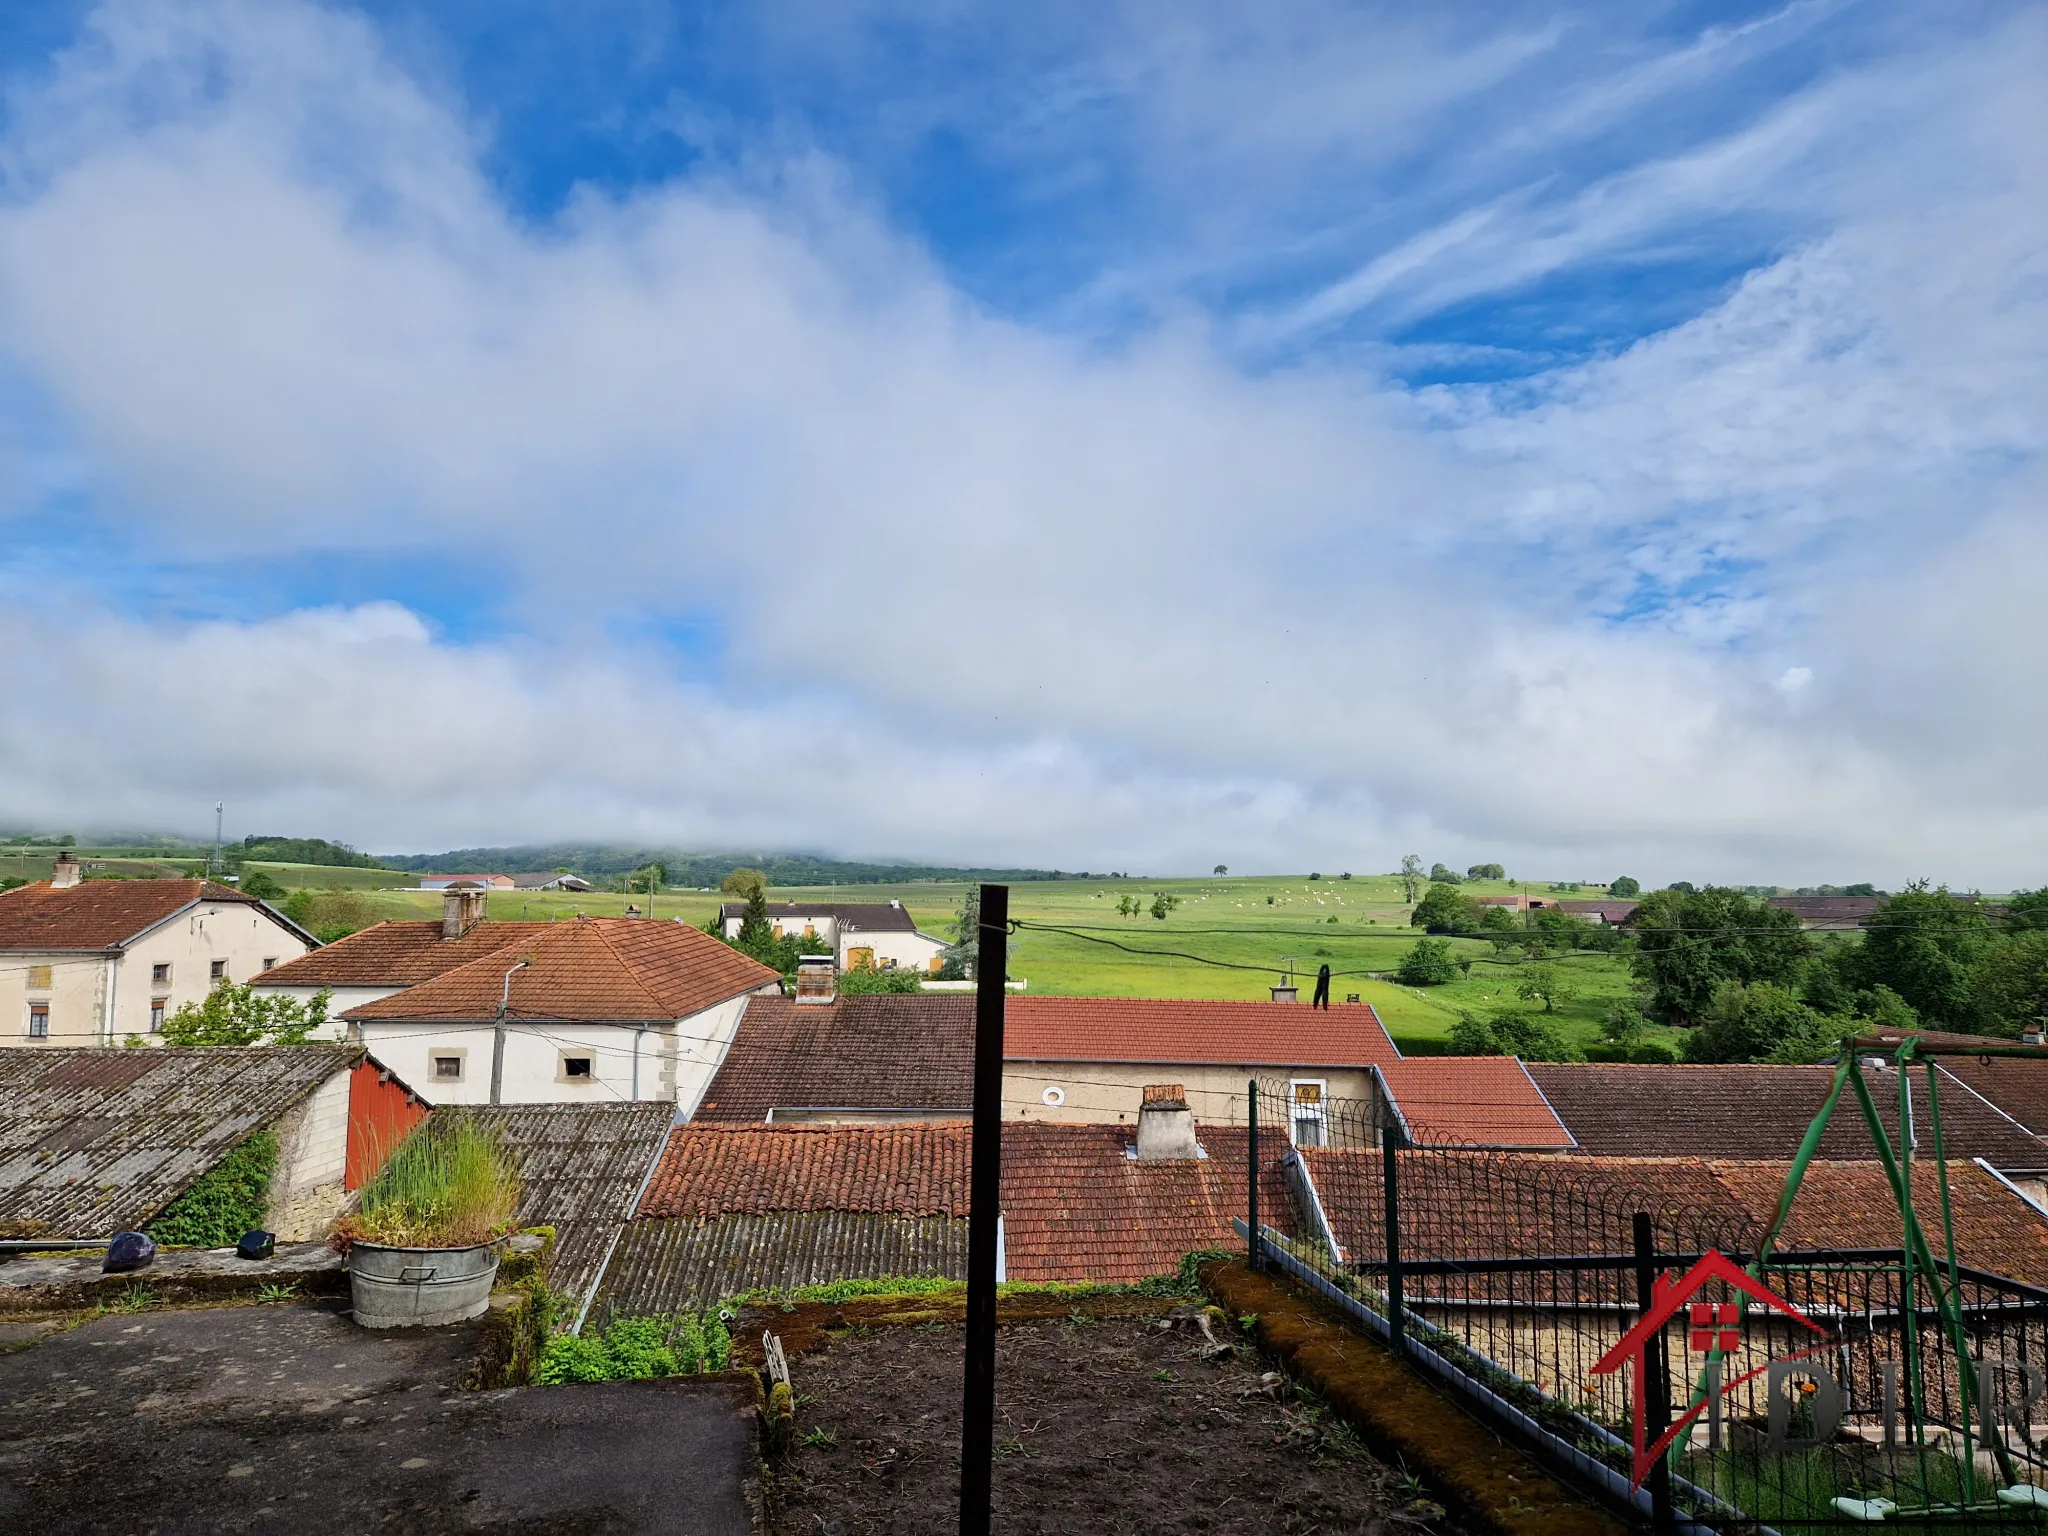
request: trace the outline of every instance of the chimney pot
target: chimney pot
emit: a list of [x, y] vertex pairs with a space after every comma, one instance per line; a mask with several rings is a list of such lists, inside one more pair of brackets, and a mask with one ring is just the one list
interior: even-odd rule
[[2040, 1046], [2044, 1044], [2044, 1030], [2041, 1024], [2036, 1023], [2027, 1026], [2023, 1029], [2022, 1043], [2034, 1046]]
[[795, 1001], [799, 1004], [830, 1004], [836, 1001], [836, 967], [832, 956], [800, 956], [797, 965]]
[[75, 856], [69, 849], [62, 849], [57, 855], [53, 865], [51, 884], [53, 888], [67, 888], [78, 885], [81, 879], [81, 869]]
[[1285, 1003], [1294, 1003], [1298, 1001], [1298, 988], [1290, 983], [1276, 983], [1271, 988], [1271, 1001]]
[[1139, 1161], [1170, 1160], [1193, 1160], [1199, 1156], [1191, 1108], [1186, 1101], [1184, 1085], [1149, 1085], [1144, 1087], [1137, 1128], [1136, 1154]]
[[480, 921], [484, 913], [486, 894], [482, 889], [471, 888], [467, 889], [449, 888], [444, 891], [443, 940], [459, 939]]

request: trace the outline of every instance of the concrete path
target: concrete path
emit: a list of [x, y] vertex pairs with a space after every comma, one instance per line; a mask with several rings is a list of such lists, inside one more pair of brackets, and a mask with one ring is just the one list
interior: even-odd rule
[[441, 1531], [750, 1533], [746, 1482], [754, 1461], [751, 1395], [727, 1385], [675, 1380], [471, 1393], [456, 1388], [476, 1344], [473, 1328], [367, 1333], [326, 1305], [287, 1305], [108, 1316], [0, 1357], [0, 1531], [123, 1533]]

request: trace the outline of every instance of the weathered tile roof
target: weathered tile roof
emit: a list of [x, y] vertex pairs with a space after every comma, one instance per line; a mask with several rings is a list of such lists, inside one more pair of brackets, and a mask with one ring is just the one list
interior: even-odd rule
[[[1945, 1056], [1938, 1058], [1942, 1070], [1976, 1096], [2036, 1135], [2048, 1136], [2048, 1048], [2037, 1057]], [[1969, 1049], [1982, 1044], [2010, 1048], [2014, 1041], [1932, 1030], [1915, 1030], [1910, 1032], [1928, 1045]], [[1875, 1037], [1894, 1048], [1903, 1040], [1905, 1031], [1881, 1031]], [[1945, 1093], [1943, 1101], [1944, 1125], [1950, 1116], [1949, 1099]]]
[[521, 943], [548, 923], [480, 920], [458, 939], [445, 939], [441, 920], [429, 921], [395, 921], [379, 923], [260, 974], [254, 984], [340, 987], [413, 986], [510, 945]]
[[[1629, 1252], [1632, 1212], [1649, 1211], [1664, 1234], [1733, 1251], [1753, 1245], [1776, 1209], [1790, 1169], [1789, 1161], [1743, 1162], [1697, 1158], [1554, 1158], [1534, 1154], [1434, 1152], [1402, 1156], [1400, 1168], [1404, 1256], [1410, 1260]], [[1900, 1219], [1883, 1168], [1878, 1162], [1812, 1162], [1777, 1248], [1897, 1248], [1901, 1241]], [[1966, 1264], [2032, 1283], [2048, 1280], [2048, 1222], [1989, 1174], [1966, 1161], [1949, 1166], [1959, 1257]], [[1383, 1180], [1379, 1154], [1363, 1150], [1303, 1149], [1300, 1153], [1347, 1259], [1383, 1253]], [[1925, 1214], [1940, 1209], [1934, 1165], [1921, 1161], [1912, 1171], [1915, 1206]]]
[[[1135, 1138], [1132, 1128], [1016, 1121], [1005, 1126], [1003, 1176], [1006, 1273], [1011, 1280], [1131, 1283], [1174, 1270], [1187, 1252], [1239, 1246], [1231, 1221], [1247, 1213], [1246, 1132], [1239, 1128], [1199, 1126], [1198, 1140], [1208, 1157], [1184, 1161], [1139, 1161], [1126, 1155]], [[1293, 1230], [1293, 1208], [1287, 1178], [1262, 1144], [1262, 1224]]]
[[1571, 915], [1581, 917], [1597, 917], [1610, 924], [1624, 923], [1641, 903], [1635, 900], [1615, 899], [1611, 900], [1566, 900], [1556, 903], [1559, 909]]
[[970, 1129], [963, 1125], [838, 1128], [761, 1126], [717, 1127], [694, 1124], [675, 1127], [637, 1214], [644, 1217], [679, 1216], [706, 1218], [729, 1214], [839, 1210], [910, 1216], [966, 1216]]
[[631, 1214], [640, 1192], [663, 1148], [675, 1114], [673, 1104], [647, 1102], [635, 1104], [555, 1104], [445, 1107], [434, 1111], [427, 1129], [465, 1119], [496, 1133], [516, 1155], [523, 1192], [518, 1217], [522, 1225], [552, 1225], [558, 1232], [548, 1274], [551, 1287], [580, 1305], [596, 1279], [614, 1239]]
[[1881, 903], [1881, 897], [1820, 897], [1774, 896], [1766, 899], [1768, 907], [1793, 912], [1804, 923], [1821, 923], [1845, 927], [1857, 927], [1876, 913]]
[[[1581, 1153], [1602, 1156], [1692, 1156], [1740, 1159], [1791, 1158], [1826, 1097], [1834, 1067], [1718, 1064], [1531, 1063], [1528, 1071], [1573, 1136]], [[2048, 1169], [2048, 1146], [1956, 1082], [1941, 1097], [1944, 1150], [1952, 1160], [1981, 1156], [2001, 1169]], [[1822, 1157], [1857, 1161], [1878, 1156], [1855, 1102], [1844, 1096], [1821, 1143]], [[1869, 1073], [1879, 1116], [1895, 1146], [1899, 1144], [1897, 1075]], [[1912, 1073], [1915, 1129], [1923, 1153], [1932, 1151], [1925, 1078]], [[2042, 1072], [2048, 1065], [2021, 1061], [2020, 1066]]]
[[533, 1020], [640, 1023], [680, 1019], [778, 980], [777, 973], [687, 923], [621, 918], [579, 918], [572, 921], [537, 925], [517, 942], [391, 996], [347, 1010], [342, 1017], [353, 1020], [483, 1021], [497, 1017], [512, 962], [523, 958], [531, 963], [510, 975], [508, 1018]]
[[0, 1235], [98, 1237], [139, 1225], [157, 1213], [250, 1134], [272, 1123], [324, 1083], [362, 1058], [360, 1048], [308, 1045], [296, 1048], [0, 1049]]
[[1005, 1052], [1008, 1059], [1330, 1067], [1385, 1065], [1401, 1058], [1371, 1005], [1349, 1004], [1320, 1009], [1298, 1004], [1226, 1000], [1175, 1000], [1017, 996], [1006, 1003]]
[[[766, 909], [770, 923], [795, 919], [833, 918], [847, 931], [886, 932], [915, 932], [915, 923], [907, 909], [888, 903], [821, 903], [769, 902]], [[720, 913], [722, 920], [744, 918], [746, 903], [721, 903]]]
[[831, 1004], [800, 1004], [788, 997], [751, 997], [739, 1029], [694, 1118], [702, 1123], [761, 1123], [771, 1109], [821, 1108], [961, 1111], [971, 1104], [975, 999], [964, 993], [843, 995]]
[[259, 901], [232, 888], [197, 879], [87, 881], [65, 888], [54, 888], [47, 880], [0, 892], [0, 950], [106, 950], [116, 948], [186, 908], [202, 901], [262, 905]]
[[1411, 1136], [1419, 1143], [1500, 1148], [1569, 1148], [1573, 1139], [1522, 1063], [1514, 1057], [1408, 1057], [1380, 1069]]
[[682, 1217], [629, 1222], [607, 1266], [591, 1317], [600, 1326], [611, 1315], [640, 1315], [706, 1307], [743, 1291], [770, 1287], [785, 1289], [844, 1280], [920, 1275], [964, 1281], [967, 1273], [968, 1241], [966, 1220], [948, 1217], [912, 1217], [830, 1210], [725, 1216], [702, 1221]]
[[[1011, 1279], [1133, 1281], [1172, 1270], [1187, 1251], [1234, 1244], [1231, 1220], [1246, 1208], [1244, 1130], [1206, 1125], [1197, 1132], [1208, 1157], [1190, 1161], [1140, 1162], [1126, 1154], [1135, 1142], [1131, 1127], [1011, 1121], [1004, 1124], [1003, 1208], [1007, 1272]], [[966, 1125], [838, 1128], [752, 1126], [725, 1128], [677, 1126], [639, 1210], [641, 1219], [817, 1214], [834, 1211], [878, 1216], [963, 1218], [968, 1214], [971, 1130]], [[1268, 1222], [1287, 1230], [1293, 1219], [1287, 1183], [1274, 1158], [1261, 1158], [1267, 1166], [1261, 1189]]]

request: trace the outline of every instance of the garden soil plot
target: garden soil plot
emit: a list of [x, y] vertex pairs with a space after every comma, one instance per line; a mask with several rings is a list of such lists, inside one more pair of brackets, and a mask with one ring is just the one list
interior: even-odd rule
[[[1375, 1533], [1465, 1531], [1397, 1468], [1364, 1452], [1347, 1426], [1268, 1371], [1267, 1363], [1246, 1346], [1213, 1363], [1200, 1359], [1201, 1334], [1158, 1317], [1075, 1318], [1006, 1324], [999, 1331], [994, 1521], [1001, 1533], [1151, 1531]], [[835, 1333], [821, 1348], [791, 1360], [799, 1442], [771, 1464], [766, 1490], [771, 1531], [778, 1536], [852, 1536], [956, 1530], [964, 1330], [953, 1323]]]

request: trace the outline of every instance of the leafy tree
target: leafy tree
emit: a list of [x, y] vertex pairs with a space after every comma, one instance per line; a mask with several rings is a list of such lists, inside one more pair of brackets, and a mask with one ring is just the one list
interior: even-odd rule
[[1578, 995], [1577, 985], [1570, 978], [1559, 973], [1555, 967], [1544, 965], [1535, 965], [1528, 968], [1518, 981], [1517, 995], [1525, 1001], [1542, 1001], [1545, 1012], [1554, 1012], [1557, 1004], [1569, 1002]]
[[1617, 899], [1630, 899], [1639, 896], [1641, 891], [1641, 884], [1634, 877], [1622, 876], [1611, 882], [1608, 888], [1610, 896]]
[[1423, 881], [1423, 866], [1418, 854], [1403, 855], [1398, 874], [1403, 886], [1404, 898], [1410, 905], [1417, 900]]
[[1628, 1053], [1633, 1053], [1645, 1040], [1649, 1022], [1635, 1003], [1623, 1001], [1609, 1006], [1601, 1021], [1600, 1028], [1604, 1039]]
[[1480, 918], [1477, 903], [1462, 895], [1455, 885], [1434, 881], [1411, 912], [1411, 926], [1421, 927], [1431, 933], [1468, 933], [1479, 926]]
[[1829, 1028], [1829, 1018], [1801, 1001], [1789, 988], [1770, 982], [1747, 983], [1726, 979], [1717, 988], [1698, 1025], [1686, 1039], [1686, 1059], [1697, 1062], [1735, 1062], [1780, 1059], [1811, 1060], [1826, 1054], [1840, 1035]]
[[1156, 893], [1149, 909], [1152, 918], [1163, 921], [1169, 913], [1180, 905], [1179, 897], [1160, 892]]
[[[953, 980], [972, 979], [979, 943], [979, 885], [970, 885], [965, 891], [954, 925], [954, 941], [942, 953], [940, 979]], [[1118, 911], [1123, 914], [1124, 906], [1120, 901]]]
[[1697, 889], [1691, 881], [1674, 881], [1666, 888], [1669, 890], [1693, 895]]
[[844, 972], [838, 979], [838, 991], [845, 995], [914, 993], [922, 990], [921, 979], [917, 971], [906, 966], [887, 970], [873, 968]]
[[1612, 930], [1553, 907], [1547, 907], [1530, 913], [1529, 928], [1539, 936], [1539, 942], [1545, 950], [1610, 949], [1619, 944], [1619, 935]]
[[645, 892], [651, 897], [669, 884], [667, 868], [659, 861], [650, 861], [633, 870], [628, 881], [630, 888]]
[[1311, 872], [1308, 878], [1310, 882], [1315, 882], [1320, 881], [1322, 877], [1320, 871]]
[[1466, 873], [1466, 878], [1472, 881], [1505, 880], [1504, 866], [1498, 863], [1483, 863], [1470, 866]]
[[1432, 882], [1455, 885], [1459, 883], [1461, 877], [1439, 861], [1432, 865], [1429, 877]]
[[1931, 1026], [1967, 1032], [1979, 1027], [1975, 971], [1994, 947], [1988, 921], [1980, 903], [1956, 901], [1944, 887], [1929, 891], [1926, 881], [1917, 881], [1883, 902], [1872, 916], [1862, 944], [1844, 958], [1844, 971], [1862, 988], [1884, 985], [1899, 995]]
[[1637, 946], [1630, 959], [1632, 973], [1650, 989], [1645, 1010], [1653, 1019], [1672, 1024], [1692, 1024], [1703, 1020], [1719, 988], [1731, 981], [1747, 985], [1764, 981], [1785, 988], [1797, 980], [1811, 945], [1793, 913], [1773, 908], [1730, 888], [1710, 887], [1700, 891], [1681, 891], [1674, 887], [1645, 897], [1630, 919]]
[[758, 894], [764, 895], [769, 881], [764, 872], [756, 868], [738, 867], [729, 872], [721, 881], [720, 889], [723, 894], [737, 897], [750, 902]]
[[2048, 930], [2048, 885], [2038, 891], [2017, 891], [2006, 905], [2003, 926], [2010, 932]]
[[162, 1034], [166, 1045], [196, 1047], [270, 1045], [291, 1046], [306, 1044], [311, 1034], [326, 1022], [331, 993], [324, 988], [304, 1002], [284, 995], [258, 995], [252, 988], [224, 980], [214, 986], [203, 1001], [182, 1004], [164, 1023]]
[[2030, 929], [2016, 934], [1997, 946], [1979, 966], [1975, 978], [1977, 1012], [1982, 1030], [2015, 1039], [2024, 1029], [2048, 1018], [2048, 930]]
[[1535, 1061], [1571, 1061], [1583, 1059], [1583, 1055], [1552, 1023], [1513, 1012], [1506, 1012], [1487, 1018], [1465, 1011], [1449, 1033], [1454, 1055], [1512, 1055]]
[[1479, 932], [1492, 943], [1496, 955], [1503, 956], [1520, 944], [1523, 930], [1513, 914], [1506, 908], [1494, 904], [1480, 907]]
[[1217, 876], [1226, 876], [1228, 873], [1227, 865], [1219, 864], [1214, 867], [1213, 873]]
[[258, 869], [246, 871], [238, 886], [242, 893], [267, 902], [275, 902], [286, 898], [286, 891], [278, 882], [263, 870]]
[[321, 892], [302, 889], [292, 892], [278, 908], [288, 918], [311, 933], [323, 944], [333, 942], [371, 925], [376, 919], [374, 908], [361, 893], [338, 888]]
[[1423, 938], [1417, 940], [1403, 958], [1396, 972], [1396, 979], [1401, 983], [1412, 986], [1440, 985], [1456, 980], [1460, 973], [1460, 967], [1449, 943], [1441, 939]]
[[764, 884], [755, 884], [747, 895], [740, 928], [736, 936], [737, 947], [752, 953], [773, 942], [773, 932], [767, 916]]

